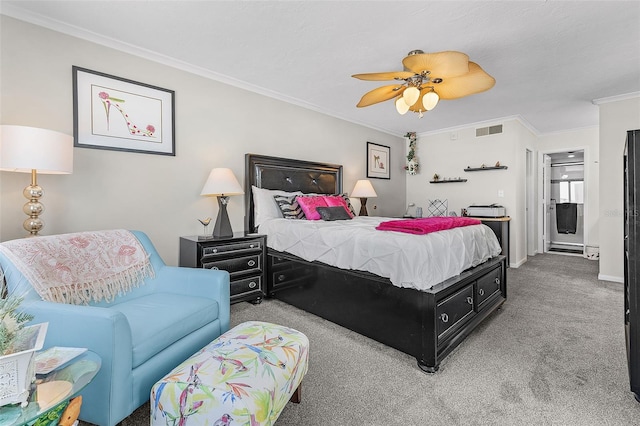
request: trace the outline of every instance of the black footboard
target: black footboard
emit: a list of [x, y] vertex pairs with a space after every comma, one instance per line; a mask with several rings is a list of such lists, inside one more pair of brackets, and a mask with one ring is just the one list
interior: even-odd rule
[[420, 368], [428, 372], [436, 372], [443, 358], [453, 350], [473, 329], [506, 300], [506, 264], [504, 256], [499, 256], [425, 291], [396, 287], [389, 280], [367, 273], [337, 269], [317, 262], [307, 262], [291, 255], [269, 250], [269, 266], [268, 295], [416, 357]]

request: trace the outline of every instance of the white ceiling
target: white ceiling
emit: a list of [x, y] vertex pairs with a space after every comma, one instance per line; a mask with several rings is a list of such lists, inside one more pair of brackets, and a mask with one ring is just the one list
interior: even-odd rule
[[[287, 1], [1, 1], [1, 13], [159, 61], [240, 87], [397, 135], [412, 131], [426, 133], [473, 124], [487, 123], [516, 116], [537, 133], [543, 134], [598, 125], [598, 108], [592, 100], [638, 94], [640, 90], [640, 2], [636, 1]], [[447, 50], [461, 50], [497, 80], [495, 87], [489, 91], [457, 100], [443, 101], [420, 120], [416, 114], [398, 115], [392, 101], [360, 109], [354, 106], [365, 92], [388, 83], [362, 81], [349, 77], [356, 73], [402, 70], [401, 59], [414, 48], [432, 52]]]

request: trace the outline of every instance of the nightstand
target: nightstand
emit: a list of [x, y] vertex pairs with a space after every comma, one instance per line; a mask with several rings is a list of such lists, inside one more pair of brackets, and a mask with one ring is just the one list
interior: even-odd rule
[[501, 254], [507, 256], [506, 263], [508, 269], [510, 264], [509, 260], [510, 258], [509, 252], [510, 248], [509, 235], [510, 231], [509, 230], [510, 217], [498, 217], [494, 218], [484, 217], [471, 217], [473, 218], [481, 220], [484, 225], [486, 225], [493, 230], [501, 246], [502, 250]]
[[214, 239], [203, 239], [197, 236], [180, 237], [179, 267], [187, 267], [216, 269], [228, 271], [230, 275], [230, 300], [232, 304], [242, 301], [250, 301], [254, 303], [260, 303], [265, 294], [264, 289], [266, 285], [266, 236], [257, 234], [234, 234], [234, 237]]

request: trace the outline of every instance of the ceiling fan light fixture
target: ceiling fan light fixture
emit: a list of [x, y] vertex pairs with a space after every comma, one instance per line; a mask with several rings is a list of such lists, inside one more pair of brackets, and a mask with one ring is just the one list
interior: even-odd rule
[[396, 109], [398, 113], [402, 115], [406, 114], [409, 110], [410, 106], [406, 103], [403, 97], [404, 96], [399, 96], [395, 102]]
[[440, 99], [438, 94], [432, 89], [424, 95], [422, 99], [422, 103], [425, 109], [425, 110], [429, 111], [433, 109], [438, 103], [439, 99]]
[[417, 87], [413, 86], [409, 86], [403, 93], [403, 96], [404, 100], [409, 107], [415, 104], [418, 100], [420, 95], [420, 91]]
[[395, 99], [396, 109], [401, 115], [406, 113], [404, 104], [408, 105], [408, 110], [416, 113], [422, 118], [424, 111], [430, 111], [436, 106], [440, 99], [452, 100], [483, 92], [492, 88], [495, 84], [495, 79], [484, 71], [478, 64], [471, 62], [465, 53], [454, 51], [445, 51], [433, 53], [425, 53], [419, 49], [410, 52], [402, 61], [404, 71], [375, 73], [355, 74], [351, 76], [363, 80], [375, 81], [396, 80], [396, 85], [383, 86], [365, 93], [360, 101], [356, 106], [360, 108], [368, 106], [391, 99]]

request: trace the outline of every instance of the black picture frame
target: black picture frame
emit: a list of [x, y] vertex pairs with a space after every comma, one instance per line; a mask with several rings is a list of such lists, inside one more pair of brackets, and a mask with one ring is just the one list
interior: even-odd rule
[[367, 142], [367, 149], [366, 153], [367, 157], [367, 178], [390, 179], [390, 147], [370, 142]]
[[175, 156], [175, 91], [79, 67], [73, 65], [73, 96], [74, 142], [75, 147]]

